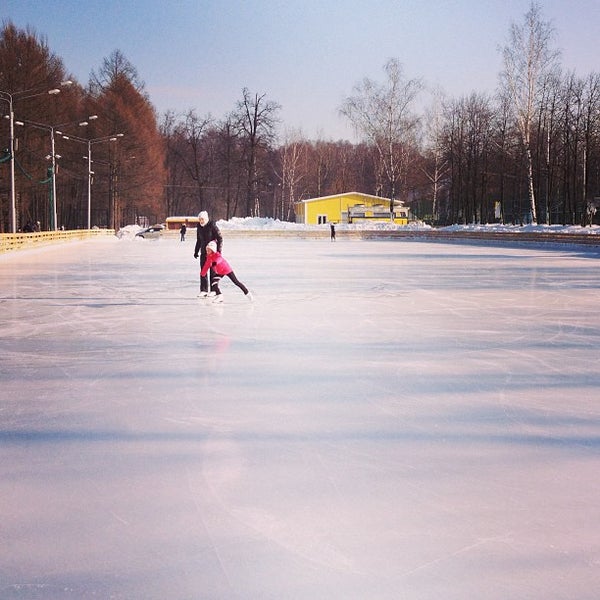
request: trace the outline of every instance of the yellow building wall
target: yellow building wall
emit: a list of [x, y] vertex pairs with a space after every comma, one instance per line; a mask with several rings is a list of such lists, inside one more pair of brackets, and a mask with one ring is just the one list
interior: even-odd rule
[[[365, 216], [373, 220], [373, 212], [369, 209], [376, 205], [383, 205], [389, 207], [389, 200], [384, 198], [378, 198], [358, 193], [349, 193], [340, 195], [327, 197], [317, 200], [300, 203], [297, 206], [297, 221], [307, 224], [319, 224], [319, 216], [322, 222], [347, 222], [347, 218], [348, 208], [358, 205], [365, 205]], [[397, 224], [408, 224], [408, 219], [404, 217], [397, 217], [394, 221]], [[362, 218], [354, 218], [352, 222], [359, 222]], [[389, 214], [385, 220], [389, 220]], [[382, 217], [376, 220], [384, 220]]]
[[304, 204], [306, 212], [305, 219], [305, 223], [310, 224], [318, 224], [318, 220], [319, 216], [324, 216], [327, 222], [333, 221], [338, 223], [341, 219], [341, 213], [347, 209], [349, 199], [345, 198], [337, 198], [333, 197], [331, 198], [312, 202], [308, 202]]

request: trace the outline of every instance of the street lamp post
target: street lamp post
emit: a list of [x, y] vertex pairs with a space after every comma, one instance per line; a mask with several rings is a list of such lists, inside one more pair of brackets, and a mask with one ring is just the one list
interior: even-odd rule
[[50, 129], [51, 141], [51, 166], [52, 188], [52, 214], [53, 220], [51, 229], [57, 232], [58, 228], [57, 200], [56, 193], [56, 159], [55, 146], [54, 129], [52, 126]]
[[88, 194], [87, 217], [87, 230], [91, 229], [91, 215], [92, 177], [93, 173], [92, 168], [92, 145], [104, 142], [116, 142], [119, 138], [124, 136], [123, 132], [92, 139], [87, 139], [76, 136], [66, 135], [62, 135], [63, 139], [72, 140], [87, 144], [87, 153], [88, 173]]
[[11, 183], [10, 206], [10, 211], [11, 229], [12, 233], [16, 233], [17, 228], [16, 223], [16, 205], [15, 182], [15, 170], [14, 147], [14, 122], [13, 99], [13, 95], [7, 92], [0, 91], [0, 98], [9, 103], [9, 137], [10, 143], [9, 147], [10, 159], [10, 177]]
[[58, 125], [49, 125], [27, 120], [19, 120], [13, 122], [19, 125], [27, 124], [39, 129], [45, 130], [50, 132], [51, 146], [51, 151], [50, 158], [51, 162], [52, 202], [52, 221], [50, 229], [55, 231], [58, 230], [57, 198], [56, 181], [56, 158], [59, 157], [56, 153], [55, 148], [55, 133], [62, 134], [57, 128], [77, 124], [80, 126], [87, 126], [89, 120], [97, 119], [97, 115], [92, 115], [83, 121], [79, 120], [71, 122], [62, 123]]
[[51, 161], [51, 202], [52, 200], [50, 230], [57, 231], [57, 213], [56, 190], [56, 164], [55, 141], [54, 133], [56, 129], [52, 126], [27, 120], [17, 120], [13, 123], [22, 126], [26, 124], [38, 129], [41, 129], [50, 132], [51, 149], [51, 153], [49, 157]]
[[[17, 227], [16, 200], [15, 175], [15, 149], [14, 126], [15, 122], [14, 117], [14, 101], [17, 99], [24, 99], [46, 95], [55, 95], [61, 92], [61, 88], [55, 88], [50, 90], [36, 93], [25, 96], [19, 96], [33, 90], [27, 90], [20, 92], [12, 93], [0, 90], [0, 98], [9, 104], [9, 128], [10, 144], [9, 148], [10, 154], [10, 179], [11, 183], [10, 206], [10, 211], [11, 229], [12, 233], [17, 233]], [[67, 80], [60, 83], [60, 87], [71, 85], [73, 81]]]

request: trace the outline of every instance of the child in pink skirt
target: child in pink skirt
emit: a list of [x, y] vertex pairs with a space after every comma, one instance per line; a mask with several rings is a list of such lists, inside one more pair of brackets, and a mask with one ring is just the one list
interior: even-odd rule
[[217, 250], [217, 245], [215, 241], [210, 241], [206, 247], [207, 257], [201, 271], [201, 276], [206, 276], [208, 271], [212, 269], [211, 278], [211, 296], [213, 296], [213, 302], [222, 302], [222, 298], [219, 283], [223, 276], [227, 276], [235, 285], [239, 287], [248, 298], [252, 301], [252, 295], [243, 283], [238, 280], [230, 265], [225, 259]]

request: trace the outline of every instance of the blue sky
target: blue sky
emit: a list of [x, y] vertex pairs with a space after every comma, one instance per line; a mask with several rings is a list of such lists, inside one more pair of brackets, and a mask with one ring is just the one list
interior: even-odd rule
[[[421, 77], [429, 87], [439, 86], [451, 97], [494, 90], [501, 64], [498, 47], [505, 42], [511, 21], [521, 22], [530, 0], [372, 0], [366, 1], [280, 0], [128, 0], [47, 0], [3, 0], [0, 15], [22, 29], [29, 25], [46, 38], [49, 46], [81, 84], [86, 84], [90, 76], [115, 49], [121, 50], [136, 68], [159, 115], [169, 109], [182, 112], [194, 107], [198, 114], [221, 118], [234, 108], [245, 86], [282, 105], [282, 128], [300, 130], [307, 138], [352, 139], [352, 130], [336, 110], [355, 85], [365, 77], [382, 81], [384, 64], [391, 56], [400, 59], [407, 77]], [[600, 70], [597, 35], [600, 30], [600, 17], [597, 0], [540, 0], [544, 17], [552, 21], [557, 33], [556, 46], [562, 50], [562, 66], [583, 75]], [[424, 94], [421, 101], [425, 105], [429, 99]]]

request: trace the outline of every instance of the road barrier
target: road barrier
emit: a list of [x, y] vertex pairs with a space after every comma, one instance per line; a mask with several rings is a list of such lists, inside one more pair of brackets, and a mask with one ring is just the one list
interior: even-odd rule
[[60, 242], [62, 243], [70, 241], [87, 239], [101, 236], [114, 235], [115, 231], [112, 229], [93, 229], [91, 230], [65, 230], [44, 232], [5, 234], [0, 234], [0, 253], [29, 248]]

